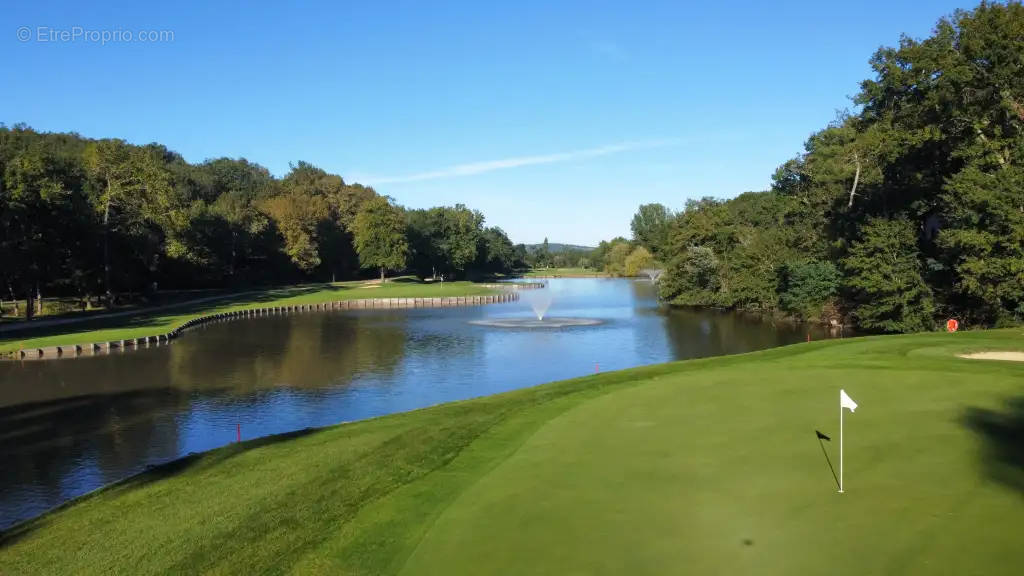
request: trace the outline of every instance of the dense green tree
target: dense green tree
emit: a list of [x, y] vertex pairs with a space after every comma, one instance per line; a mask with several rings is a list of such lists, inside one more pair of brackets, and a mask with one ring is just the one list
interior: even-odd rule
[[540, 247], [536, 251], [534, 257], [535, 265], [539, 267], [548, 267], [553, 264], [552, 257], [547, 236], [545, 237]]
[[641, 204], [631, 223], [631, 228], [633, 235], [633, 240], [643, 246], [652, 254], [656, 256], [661, 255], [668, 245], [671, 222], [674, 216], [672, 212], [661, 203]]
[[839, 270], [832, 262], [811, 259], [787, 262], [782, 269], [779, 292], [780, 305], [782, 309], [802, 318], [821, 318], [823, 309], [838, 293], [841, 277]]
[[460, 204], [453, 207], [437, 207], [426, 210], [411, 210], [408, 214], [409, 236], [413, 268], [420, 277], [443, 275], [447, 278], [461, 278], [467, 275], [479, 261], [478, 255], [484, 238], [483, 215]]
[[[592, 261], [592, 265], [597, 269], [607, 271], [609, 262], [609, 256], [613, 247], [619, 244], [625, 244], [629, 245], [629, 241], [622, 237], [616, 237], [608, 241], [601, 241], [597, 247], [590, 253], [588, 257]], [[628, 254], [629, 250], [625, 253]]]
[[[81, 289], [83, 282], [78, 277], [80, 272], [73, 258], [71, 241], [75, 230], [88, 235], [88, 223], [80, 224], [76, 222], [80, 215], [89, 213], [87, 200], [82, 192], [83, 176], [71, 160], [49, 141], [37, 140], [25, 143], [21, 153], [4, 162], [0, 190], [0, 253], [8, 292], [24, 294], [28, 301], [27, 312], [30, 316], [38, 309], [32, 304], [46, 286], [61, 282], [69, 282]], [[5, 139], [3, 145], [12, 146], [17, 144]]]
[[406, 220], [401, 208], [393, 205], [389, 198], [379, 196], [365, 202], [353, 221], [352, 227], [356, 250], [361, 264], [365, 268], [379, 268], [382, 283], [386, 280], [386, 270], [399, 270], [405, 267], [409, 252], [409, 248], [406, 233]]
[[851, 245], [848, 255], [842, 261], [845, 277], [845, 285], [850, 294], [852, 312], [860, 325], [866, 328], [892, 332], [911, 332], [933, 328], [934, 305], [931, 291], [924, 281], [917, 246], [917, 239], [913, 225], [905, 220], [873, 219], [862, 228], [862, 237]]
[[981, 324], [1008, 324], [1024, 318], [1024, 168], [1016, 166], [1001, 168], [990, 174], [983, 172], [974, 166], [969, 166], [951, 179], [943, 196], [945, 225], [937, 235], [937, 245], [943, 250], [943, 259], [948, 262], [954, 279], [953, 296], [956, 307], [968, 320]]
[[515, 247], [502, 229], [495, 227], [489, 227], [482, 231], [479, 242], [477, 261], [475, 267], [477, 271], [489, 274], [502, 273], [510, 271], [514, 268], [516, 259]]
[[[7, 298], [37, 300], [40, 294], [82, 297], [106, 291], [110, 302], [116, 294], [148, 293], [156, 284], [160, 289], [224, 286], [349, 278], [360, 272], [353, 234], [358, 213], [378, 196], [372, 188], [345, 182], [341, 177], [300, 161], [282, 178], [275, 178], [266, 168], [243, 159], [219, 158], [193, 165], [159, 144], [136, 146], [120, 140], [90, 140], [74, 134], [39, 133], [21, 125], [10, 128], [0, 125], [0, 287]], [[426, 217], [427, 245], [418, 247], [428, 259], [426, 265], [452, 277], [507, 272], [514, 266], [525, 266], [525, 250], [515, 248], [501, 229], [484, 227], [481, 213], [459, 206], [409, 212], [410, 226], [401, 225], [402, 242], [411, 243], [417, 235], [411, 220], [421, 212]]]
[[528, 252], [524, 244], [521, 243], [514, 246], [513, 261], [512, 268], [515, 269], [524, 268], [528, 266]]
[[448, 267], [454, 276], [463, 276], [476, 259], [480, 239], [484, 220], [483, 216], [480, 212], [471, 210], [463, 205], [459, 204], [452, 208], [439, 208], [443, 224], [443, 233], [440, 238], [441, 252]]
[[659, 283], [659, 292], [661, 297], [675, 304], [693, 306], [716, 306], [719, 300], [718, 293], [720, 286], [720, 263], [713, 249], [708, 246], [692, 246], [676, 255], [668, 265]]
[[321, 222], [329, 217], [329, 208], [324, 198], [296, 190], [290, 191], [267, 199], [262, 202], [261, 207], [274, 221], [284, 241], [283, 250], [299, 270], [309, 273], [316, 269], [321, 263], [318, 238]]
[[[111, 249], [116, 245], [122, 267], [133, 265], [136, 270], [141, 266], [150, 270], [157, 265], [158, 252], [162, 241], [159, 224], [170, 224], [172, 211], [178, 207], [172, 199], [170, 175], [154, 151], [131, 146], [120, 140], [101, 140], [88, 144], [83, 155], [84, 165], [96, 193], [93, 197], [94, 207], [99, 216], [102, 232], [102, 254], [104, 287], [108, 298], [112, 297], [114, 291], [112, 278], [115, 255]], [[126, 270], [122, 275], [124, 283], [132, 284]]]
[[251, 269], [264, 259], [264, 255], [273, 251], [269, 248], [273, 242], [273, 232], [269, 216], [258, 208], [256, 203], [242, 191], [230, 191], [220, 195], [210, 207], [211, 212], [224, 221], [228, 234], [226, 244], [221, 247], [226, 253], [223, 258], [224, 266], [223, 275], [228, 278], [234, 278], [239, 271], [249, 277], [255, 276]]
[[353, 248], [352, 227], [355, 217], [366, 201], [377, 196], [373, 189], [357, 185], [353, 186], [347, 185], [341, 177], [327, 172], [306, 162], [301, 161], [294, 165], [281, 183], [282, 187], [289, 192], [319, 199], [326, 206], [327, 214], [317, 222], [316, 241], [320, 264], [326, 274], [333, 279], [345, 275], [358, 268], [358, 258]]
[[1007, 4], [983, 3], [972, 11], [959, 11], [938, 23], [932, 36], [919, 41], [903, 37], [898, 47], [880, 49], [871, 61], [876, 77], [864, 82], [856, 100], [863, 108], [860, 123], [887, 133], [883, 170], [883, 194], [870, 214], [879, 218], [901, 211], [923, 232], [922, 256], [927, 262], [927, 279], [944, 312], [985, 324], [1021, 320], [1022, 269], [1020, 208], [1024, 201], [1019, 175], [1024, 161], [1024, 58], [1024, 7], [1015, 1]]
[[640, 275], [641, 270], [650, 268], [655, 264], [655, 260], [652, 254], [643, 246], [637, 246], [626, 258], [623, 264], [624, 276], [634, 277]]
[[[778, 304], [788, 313], [806, 317], [833, 305], [863, 329], [893, 331], [926, 329], [940, 316], [956, 316], [974, 325], [1002, 325], [1024, 320], [1024, 74], [1024, 9], [1019, 2], [985, 3], [970, 11], [959, 11], [939, 21], [932, 35], [921, 40], [902, 37], [898, 46], [879, 49], [870, 61], [875, 75], [862, 83], [854, 112], [846, 112], [807, 140], [802, 153], [776, 170], [771, 193], [744, 194], [728, 201], [709, 199], [691, 201], [672, 223], [663, 260], [669, 263], [660, 290], [666, 299], [678, 303], [768, 309]], [[712, 271], [715, 282], [708, 284], [690, 276]], [[844, 289], [833, 295], [837, 267]]]
[[[667, 263], [663, 293], [669, 300], [680, 299], [691, 305], [701, 302], [715, 306], [774, 309], [777, 298], [776, 292], [779, 269], [793, 252], [793, 228], [787, 221], [794, 203], [784, 195], [770, 192], [742, 194], [729, 202], [706, 198], [688, 201], [685, 209], [672, 222], [666, 254], [670, 256]], [[681, 276], [693, 267], [695, 257], [707, 262], [701, 253], [692, 256], [689, 252], [694, 247], [707, 248], [714, 257], [715, 282], [713, 291], [705, 285], [696, 285]]]
[[627, 272], [626, 269], [626, 261], [633, 250], [631, 245], [627, 242], [617, 242], [610, 247], [605, 257], [605, 264], [604, 269], [607, 274], [614, 276], [625, 276]]

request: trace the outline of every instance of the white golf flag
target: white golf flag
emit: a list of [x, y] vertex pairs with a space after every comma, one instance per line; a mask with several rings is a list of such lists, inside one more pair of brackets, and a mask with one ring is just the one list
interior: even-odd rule
[[840, 391], [840, 399], [841, 409], [846, 408], [850, 409], [851, 413], [855, 411], [858, 405], [851, 397], [847, 395], [842, 388]]

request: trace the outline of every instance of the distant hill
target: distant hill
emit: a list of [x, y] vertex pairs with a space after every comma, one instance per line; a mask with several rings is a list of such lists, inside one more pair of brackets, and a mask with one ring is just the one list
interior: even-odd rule
[[[548, 246], [550, 254], [555, 254], [567, 251], [590, 251], [595, 249], [595, 247], [568, 244], [554, 243], [549, 242]], [[543, 244], [525, 244], [527, 250], [532, 252], [538, 250]]]

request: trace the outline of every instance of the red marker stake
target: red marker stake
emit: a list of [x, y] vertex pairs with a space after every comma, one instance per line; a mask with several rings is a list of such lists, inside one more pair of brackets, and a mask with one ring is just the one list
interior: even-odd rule
[[241, 441], [240, 423], [236, 423], [236, 442], [241, 442]]

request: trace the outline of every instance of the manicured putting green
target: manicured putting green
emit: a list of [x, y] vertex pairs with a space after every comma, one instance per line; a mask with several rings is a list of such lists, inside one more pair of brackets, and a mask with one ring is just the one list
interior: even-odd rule
[[[1024, 362], [967, 360], [956, 355], [989, 350], [1024, 350], [1022, 329], [996, 331], [880, 337], [803, 344], [753, 354], [667, 364], [599, 375], [337, 427], [286, 439], [270, 439], [226, 448], [125, 482], [6, 534], [0, 542], [0, 573], [244, 573], [267, 572], [375, 574], [1019, 574], [1024, 567], [1024, 448]], [[860, 404], [855, 414], [846, 413], [845, 494], [839, 495], [814, 430], [833, 437], [825, 446], [837, 467], [840, 386]]]

